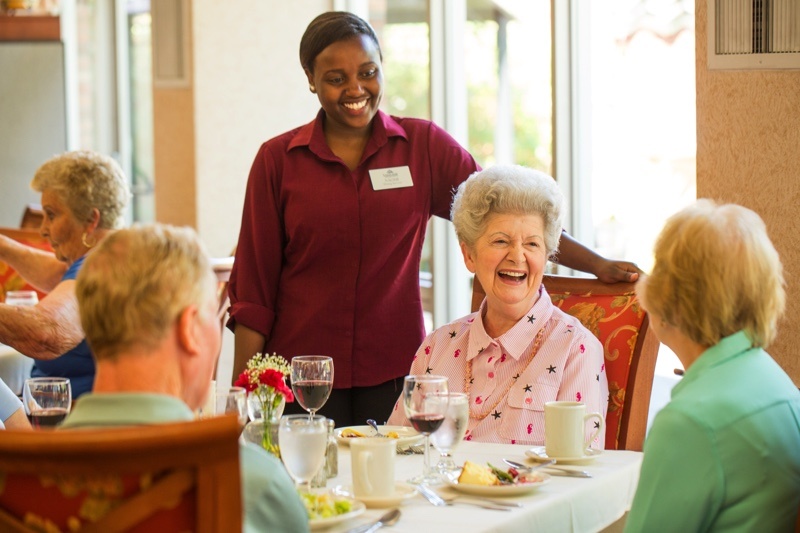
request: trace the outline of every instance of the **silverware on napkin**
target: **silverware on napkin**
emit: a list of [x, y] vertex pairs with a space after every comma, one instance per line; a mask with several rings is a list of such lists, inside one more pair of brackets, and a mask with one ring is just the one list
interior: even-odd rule
[[505, 463], [521, 472], [527, 472], [538, 469], [541, 469], [551, 475], [571, 477], [591, 478], [593, 476], [584, 470], [575, 470], [563, 467], [556, 466], [552, 466], [550, 462], [540, 465], [530, 466], [514, 461], [507, 459], [502, 459]]

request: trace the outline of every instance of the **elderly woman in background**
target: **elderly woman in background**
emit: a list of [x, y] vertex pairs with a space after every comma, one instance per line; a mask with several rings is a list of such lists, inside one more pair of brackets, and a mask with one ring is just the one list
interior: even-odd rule
[[[474, 273], [487, 293], [479, 311], [431, 332], [417, 352], [409, 374], [434, 374], [448, 376], [450, 390], [469, 394], [469, 424], [465, 439], [487, 442], [544, 444], [544, 402], [556, 400], [583, 401], [590, 412], [606, 413], [608, 390], [602, 347], [596, 337], [577, 321], [554, 306], [541, 282], [547, 262], [557, 251], [564, 213], [564, 200], [560, 189], [552, 178], [540, 172], [518, 166], [495, 166], [473, 174], [459, 186], [453, 202], [451, 215], [467, 268]], [[399, 399], [388, 423], [408, 424]], [[604, 447], [604, 435], [600, 434], [591, 445], [600, 448]]]
[[683, 379], [673, 389], [671, 402], [656, 415], [644, 446], [644, 459], [636, 495], [626, 523], [626, 531], [794, 531], [800, 497], [800, 391], [765, 350], [776, 335], [776, 325], [786, 306], [781, 261], [768, 237], [764, 223], [755, 212], [737, 205], [718, 205], [704, 199], [669, 218], [656, 243], [653, 273], [638, 283], [637, 291], [660, 341], [673, 350], [686, 368]]
[[96, 244], [123, 222], [122, 215], [130, 196], [122, 170], [112, 158], [89, 152], [69, 152], [50, 159], [38, 169], [30, 186], [40, 194], [44, 217], [40, 231], [50, 242], [55, 254], [36, 250], [0, 235], [0, 260], [6, 262], [31, 284], [48, 293], [35, 307], [20, 307], [0, 304], [0, 341], [35, 360], [31, 376], [66, 376], [71, 380], [73, 399], [91, 389], [95, 371], [95, 366], [80, 323], [74, 288], [74, 280], [86, 256]]

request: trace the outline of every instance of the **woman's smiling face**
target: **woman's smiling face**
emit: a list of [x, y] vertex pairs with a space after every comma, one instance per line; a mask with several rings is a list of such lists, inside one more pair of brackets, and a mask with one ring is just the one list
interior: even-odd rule
[[518, 321], [531, 307], [537, 299], [548, 255], [544, 239], [544, 222], [541, 215], [495, 214], [488, 216], [485, 231], [477, 241], [471, 251], [463, 242], [461, 246], [467, 268], [475, 274], [486, 292], [487, 302], [487, 315], [497, 315], [508, 321]]
[[308, 82], [314, 87], [328, 120], [326, 127], [353, 129], [357, 130], [368, 129], [376, 113], [383, 94], [383, 79], [379, 49], [372, 39], [364, 34], [328, 45], [314, 60], [313, 74], [307, 71]]

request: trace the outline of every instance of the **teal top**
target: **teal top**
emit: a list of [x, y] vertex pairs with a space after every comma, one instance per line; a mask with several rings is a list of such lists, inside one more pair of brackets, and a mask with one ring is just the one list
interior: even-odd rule
[[[244, 510], [243, 531], [256, 533], [267, 532], [303, 532], [309, 530], [307, 512], [296, 491], [293, 483], [281, 462], [272, 455], [253, 445], [247, 444], [240, 448], [240, 464]], [[139, 425], [194, 420], [194, 413], [180, 400], [170, 396], [145, 393], [116, 393], [100, 394], [90, 393], [81, 397], [60, 427], [66, 429], [86, 427]]]
[[788, 376], [764, 350], [754, 347], [744, 331], [722, 339], [716, 346], [708, 349], [687, 369], [683, 378], [673, 389], [671, 402], [656, 415], [644, 446], [644, 457], [638, 486], [625, 528], [625, 532], [696, 532], [715, 531], [738, 532], [769, 532], [794, 531], [800, 500], [800, 392]]

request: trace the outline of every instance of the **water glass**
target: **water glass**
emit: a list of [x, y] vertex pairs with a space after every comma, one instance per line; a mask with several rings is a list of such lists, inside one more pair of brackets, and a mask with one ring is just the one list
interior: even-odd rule
[[279, 429], [279, 440], [281, 448], [281, 459], [290, 475], [298, 485], [305, 484], [306, 490], [310, 493], [310, 485], [311, 481], [324, 463], [327, 444], [327, 419], [319, 415], [310, 416], [303, 414], [298, 415], [286, 415], [281, 418]]
[[38, 377], [26, 379], [23, 388], [23, 402], [26, 414], [33, 427], [37, 429], [54, 427], [63, 421], [71, 409], [71, 385], [68, 378], [58, 377]]
[[38, 296], [36, 292], [32, 290], [15, 290], [15, 291], [6, 291], [5, 302], [7, 305], [24, 306], [35, 306], [38, 302]]
[[469, 410], [468, 397], [467, 393], [452, 392], [443, 394], [448, 398], [448, 407], [441, 427], [431, 435], [431, 441], [433, 445], [440, 453], [440, 459], [435, 469], [444, 475], [458, 469], [452, 457], [452, 453], [458, 445], [464, 438], [469, 422]]
[[247, 404], [246, 399], [246, 390], [242, 387], [233, 386], [222, 390], [216, 390], [215, 395], [215, 415], [231, 414], [235, 414], [238, 419], [240, 430], [243, 429], [248, 420]]

